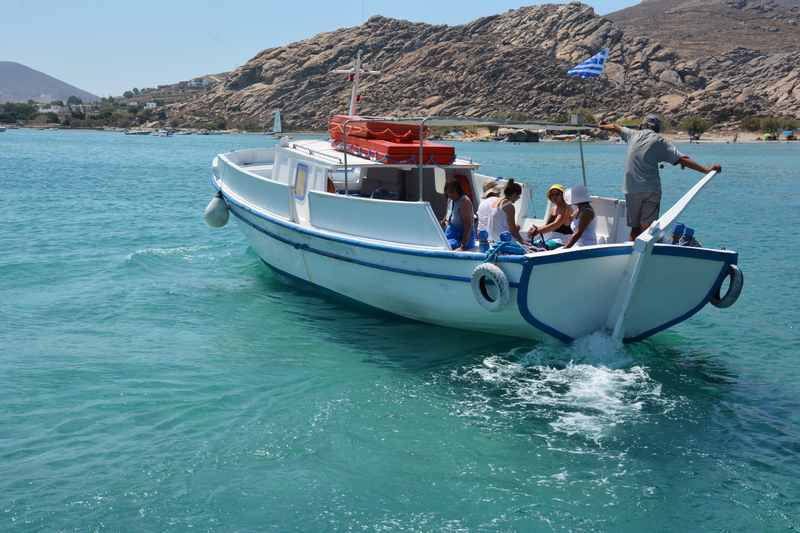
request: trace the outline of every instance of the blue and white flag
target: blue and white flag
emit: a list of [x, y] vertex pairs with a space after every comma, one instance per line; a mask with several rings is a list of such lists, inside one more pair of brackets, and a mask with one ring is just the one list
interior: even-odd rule
[[594, 78], [599, 77], [603, 73], [606, 61], [607, 61], [609, 52], [607, 48], [603, 48], [600, 52], [583, 62], [568, 71], [569, 76], [584, 78]]

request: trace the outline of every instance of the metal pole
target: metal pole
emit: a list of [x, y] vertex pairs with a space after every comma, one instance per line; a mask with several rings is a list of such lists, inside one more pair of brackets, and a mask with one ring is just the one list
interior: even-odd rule
[[578, 131], [578, 136], [579, 148], [581, 163], [582, 177], [584, 188], [587, 184], [585, 165], [583, 148], [582, 141], [582, 133], [580, 129]]
[[361, 60], [362, 50], [358, 49], [353, 71], [353, 84], [351, 90], [351, 97], [349, 109], [349, 114], [352, 116], [356, 114], [357, 103], [361, 70]]
[[345, 120], [343, 127], [343, 133], [344, 155], [344, 165], [345, 187], [345, 196], [348, 196], [349, 187], [348, 186], [348, 178], [347, 147], [347, 128], [349, 124], [350, 120]]
[[577, 136], [578, 140], [580, 157], [582, 174], [582, 179], [584, 187], [587, 185], [586, 176], [584, 155], [582, 141], [581, 121], [580, 113], [576, 113], [570, 118], [572, 118], [571, 122], [577, 126]]
[[419, 188], [419, 201], [422, 202], [423, 200], [423, 162], [424, 152], [423, 148], [424, 136], [424, 125], [427, 117], [422, 119], [420, 123], [419, 144], [418, 174]]

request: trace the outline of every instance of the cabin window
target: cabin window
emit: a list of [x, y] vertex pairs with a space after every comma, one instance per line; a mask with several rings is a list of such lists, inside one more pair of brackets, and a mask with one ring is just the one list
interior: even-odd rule
[[296, 167], [294, 186], [294, 194], [296, 199], [300, 200], [304, 200], [305, 198], [307, 187], [307, 182], [309, 175], [309, 167], [302, 163], [298, 163]]

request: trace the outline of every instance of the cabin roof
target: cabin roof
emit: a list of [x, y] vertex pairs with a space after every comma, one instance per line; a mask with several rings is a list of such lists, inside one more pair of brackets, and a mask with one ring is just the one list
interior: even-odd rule
[[[290, 141], [286, 149], [301, 157], [308, 159], [313, 159], [324, 165], [344, 167], [344, 152], [334, 149], [329, 140], [305, 139], [307, 140]], [[417, 167], [413, 164], [409, 165], [387, 164], [347, 153], [347, 167]], [[449, 165], [437, 165], [442, 167], [453, 168], [451, 167], [477, 169], [480, 165], [472, 161], [456, 157], [455, 161]]]

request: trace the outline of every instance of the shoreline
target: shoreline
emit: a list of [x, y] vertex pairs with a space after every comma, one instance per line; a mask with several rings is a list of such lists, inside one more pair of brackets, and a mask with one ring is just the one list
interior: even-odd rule
[[[763, 132], [733, 131], [706, 133], [698, 140], [691, 140], [684, 132], [666, 132], [661, 135], [672, 143], [682, 144], [783, 144], [800, 143], [800, 140], [791, 140], [779, 139], [767, 141], [763, 140]], [[514, 142], [503, 140], [499, 140], [488, 134], [466, 136], [461, 138], [451, 137], [438, 137], [432, 141], [473, 143], [490, 142], [517, 144], [556, 143], [574, 143], [576, 139], [556, 139], [552, 137], [544, 137], [535, 142]], [[5, 127], [9, 130], [18, 129], [24, 129], [42, 131], [92, 131], [114, 133], [125, 133], [126, 128], [106, 127], [65, 127], [59, 124], [11, 125], [0, 124], [0, 127]], [[210, 135], [261, 135], [278, 139], [280, 137], [264, 132], [239, 130], [235, 129], [227, 130], [207, 130], [188, 128], [181, 128], [172, 130], [176, 134], [205, 136]], [[327, 130], [299, 130], [282, 132], [286, 136], [299, 135], [325, 135]], [[583, 141], [588, 144], [624, 144], [615, 139], [599, 139], [591, 138]], [[150, 133], [156, 132], [159, 128], [130, 128], [130, 130], [139, 131]]]

